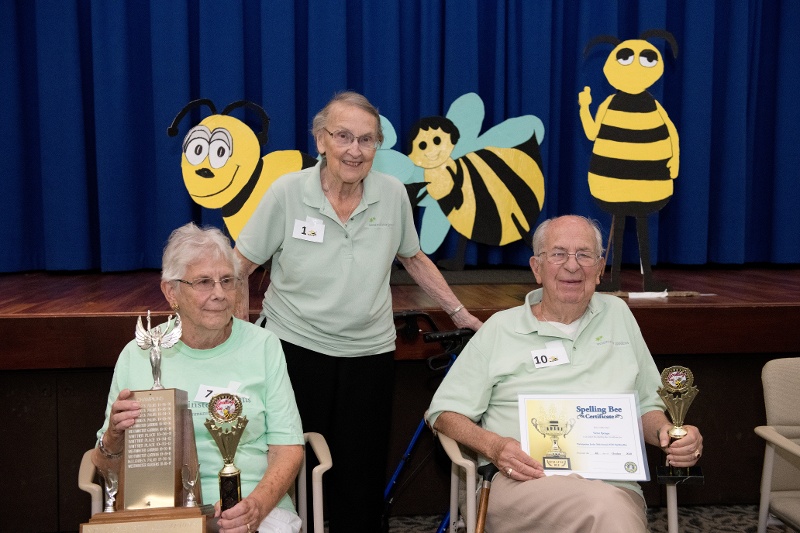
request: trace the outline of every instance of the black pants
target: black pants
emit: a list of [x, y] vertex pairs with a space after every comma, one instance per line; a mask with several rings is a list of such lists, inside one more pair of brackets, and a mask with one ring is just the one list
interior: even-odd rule
[[333, 466], [324, 476], [326, 511], [330, 533], [376, 533], [381, 531], [381, 525], [394, 384], [394, 352], [358, 357], [335, 357], [325, 355], [282, 341], [288, 371], [305, 431], [319, 432], [325, 437], [331, 450]]

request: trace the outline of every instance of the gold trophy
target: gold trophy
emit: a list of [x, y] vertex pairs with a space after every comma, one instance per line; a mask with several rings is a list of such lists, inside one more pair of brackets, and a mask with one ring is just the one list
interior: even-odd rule
[[[193, 424], [186, 391], [164, 387], [161, 383], [161, 350], [172, 347], [179, 341], [182, 332], [180, 316], [168, 317], [166, 325], [151, 327], [151, 318], [148, 310], [146, 329], [142, 324], [141, 316], [137, 320], [135, 335], [137, 345], [143, 350], [148, 350], [154, 383], [150, 390], [132, 391], [132, 398], [140, 403], [140, 414], [133, 425], [125, 431], [123, 453], [118, 482], [112, 472], [106, 479], [106, 512], [94, 515], [88, 524], [81, 524], [81, 533], [95, 533], [139, 531], [140, 523], [147, 522], [147, 531], [161, 531], [160, 527], [174, 528], [183, 523], [187, 528], [180, 531], [205, 531], [205, 519], [200, 508], [202, 499], [196, 479], [190, 483], [185, 483], [182, 466], [191, 466], [191, 472], [197, 473], [198, 467]], [[186, 501], [194, 503], [193, 509], [186, 505]]]
[[[664, 402], [671, 419], [673, 426], [668, 432], [671, 443], [686, 436], [688, 432], [683, 426], [688, 409], [700, 390], [695, 386], [693, 373], [688, 368], [681, 366], [671, 366], [664, 369], [661, 374], [662, 385], [657, 391]], [[703, 476], [699, 467], [679, 468], [668, 465], [658, 468], [658, 483], [703, 483]]]
[[222, 455], [224, 465], [219, 474], [220, 498], [222, 511], [232, 508], [241, 500], [241, 486], [240, 471], [233, 462], [237, 447], [248, 422], [246, 416], [241, 416], [242, 410], [242, 403], [239, 397], [230, 393], [219, 393], [210, 399], [208, 408], [211, 419], [205, 420], [205, 425], [216, 443]]
[[573, 428], [575, 424], [575, 420], [562, 418], [550, 417], [545, 424], [539, 424], [536, 418], [531, 418], [531, 423], [535, 429], [545, 437], [549, 437], [552, 442], [552, 446], [549, 452], [543, 457], [542, 462], [544, 468], [548, 469], [571, 470], [570, 460], [558, 445], [558, 441], [561, 436], [566, 436]]

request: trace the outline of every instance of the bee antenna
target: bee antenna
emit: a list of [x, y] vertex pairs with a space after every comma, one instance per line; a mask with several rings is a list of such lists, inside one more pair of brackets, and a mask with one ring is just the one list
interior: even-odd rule
[[262, 127], [262, 131], [256, 134], [258, 140], [261, 146], [266, 145], [268, 138], [268, 127], [269, 129], [270, 118], [262, 107], [250, 101], [241, 100], [232, 103], [225, 107], [221, 113], [223, 115], [229, 115], [231, 111], [240, 107], [244, 107], [249, 108], [258, 113], [261, 119]]
[[670, 46], [672, 50], [674, 59], [678, 57], [678, 45], [676, 40], [672, 33], [662, 29], [651, 29], [644, 31], [641, 35], [639, 39], [646, 40], [652, 37], [657, 37], [665, 39]]
[[177, 136], [178, 130], [178, 125], [185, 115], [190, 111], [202, 105], [208, 106], [212, 115], [216, 113], [216, 109], [213, 103], [210, 99], [196, 99], [187, 104], [177, 115], [167, 130], [167, 134], [171, 137]]
[[588, 43], [584, 49], [584, 58], [588, 57], [590, 50], [595, 46], [599, 44], [610, 44], [615, 47], [621, 43], [620, 39], [614, 36], [610, 35], [601, 35], [595, 37]]

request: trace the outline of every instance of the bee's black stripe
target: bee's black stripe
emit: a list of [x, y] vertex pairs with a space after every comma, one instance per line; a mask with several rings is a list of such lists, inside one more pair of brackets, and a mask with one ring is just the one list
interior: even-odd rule
[[643, 144], [661, 141], [669, 138], [669, 132], [665, 124], [655, 128], [642, 130], [623, 128], [602, 124], [598, 134], [597, 139], [602, 139], [619, 142]]
[[470, 175], [476, 203], [476, 209], [472, 233], [468, 238], [476, 242], [487, 244], [496, 244], [501, 241], [502, 233], [502, 223], [496, 203], [474, 165], [466, 156], [458, 160], [458, 164], [463, 164]]
[[594, 174], [612, 178], [635, 180], [667, 180], [671, 179], [668, 167], [666, 165], [668, 159], [652, 161], [635, 161], [612, 158], [593, 154], [590, 163], [589, 171]]
[[223, 217], [229, 217], [235, 215], [240, 210], [251, 195], [261, 175], [261, 171], [263, 167], [263, 159], [260, 158], [251, 176], [240, 192], [228, 203], [221, 209]]
[[519, 206], [529, 225], [538, 218], [539, 212], [539, 204], [535, 194], [527, 183], [502, 159], [495, 153], [489, 150], [484, 149], [476, 152], [487, 164], [495, 173], [512, 195]]
[[614, 96], [609, 104], [608, 109], [613, 110], [631, 113], [645, 113], [652, 112], [657, 110], [656, 101], [649, 92], [645, 91], [635, 95], [619, 91]]

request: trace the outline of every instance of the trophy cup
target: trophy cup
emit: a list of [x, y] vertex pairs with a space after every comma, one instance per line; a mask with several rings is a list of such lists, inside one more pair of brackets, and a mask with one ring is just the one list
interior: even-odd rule
[[[688, 409], [699, 391], [694, 385], [694, 378], [692, 373], [688, 368], [681, 366], [671, 366], [664, 369], [661, 374], [662, 386], [658, 388], [658, 393], [662, 399], [670, 416], [673, 426], [668, 432], [671, 443], [686, 436], [688, 432], [683, 426]], [[702, 484], [704, 480], [700, 467], [680, 468], [668, 464], [663, 467], [659, 467], [657, 475], [659, 483], [673, 484], [680, 483]]]
[[543, 457], [542, 462], [544, 468], [548, 469], [571, 470], [570, 460], [558, 445], [558, 441], [561, 436], [565, 436], [571, 431], [575, 424], [575, 420], [562, 418], [550, 417], [546, 424], [540, 424], [535, 417], [531, 419], [531, 423], [536, 430], [545, 437], [549, 437], [552, 442], [552, 446], [549, 452]]
[[232, 508], [241, 500], [241, 487], [240, 470], [234, 465], [233, 461], [237, 447], [248, 422], [246, 416], [241, 416], [242, 410], [242, 403], [239, 397], [230, 393], [219, 393], [210, 399], [208, 408], [211, 419], [205, 420], [205, 425], [211, 434], [222, 455], [224, 465], [219, 474], [220, 498], [222, 511]]

